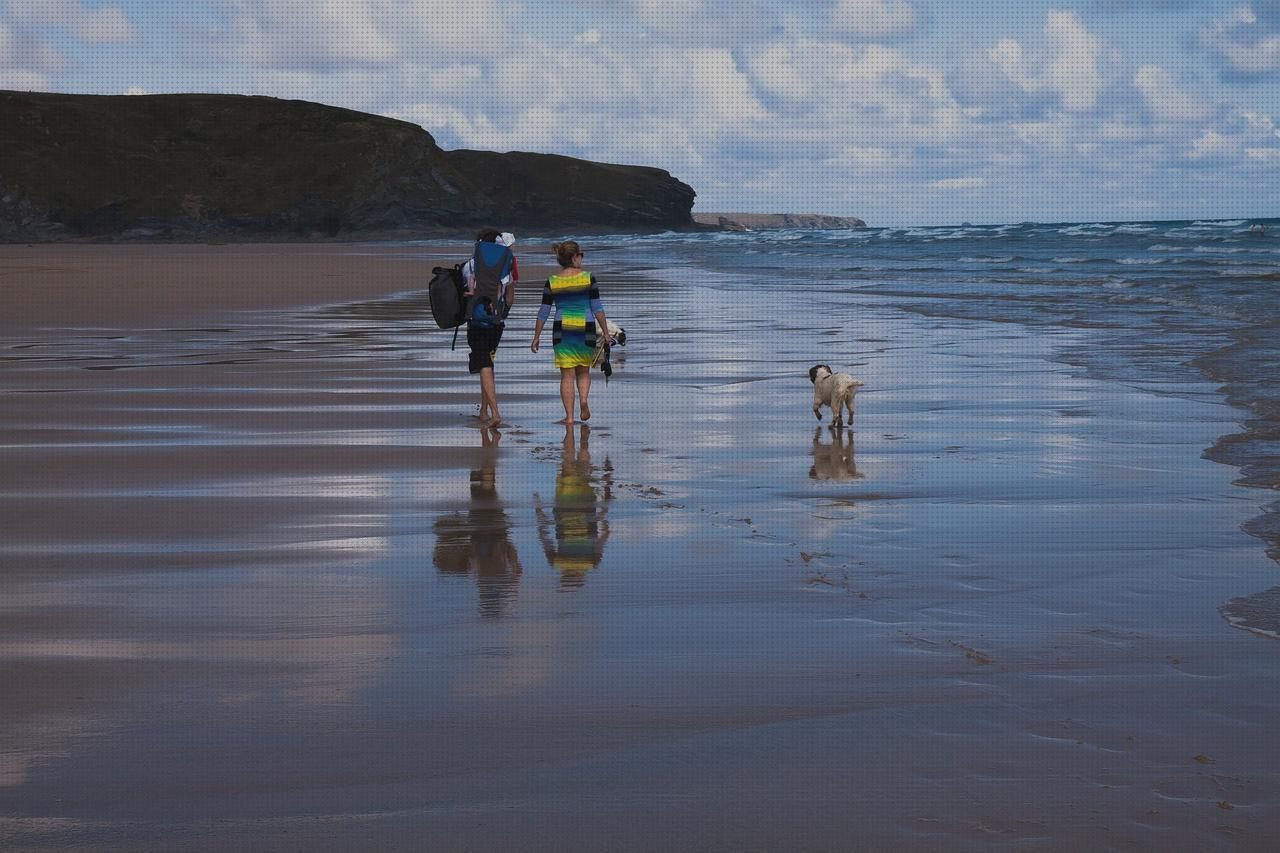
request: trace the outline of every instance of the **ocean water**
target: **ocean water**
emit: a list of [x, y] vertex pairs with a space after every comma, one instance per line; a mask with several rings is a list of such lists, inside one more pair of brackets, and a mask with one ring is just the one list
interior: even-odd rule
[[[1242, 410], [1241, 432], [1223, 435], [1205, 455], [1240, 470], [1239, 485], [1271, 490], [1280, 489], [1280, 220], [1239, 219], [962, 226], [612, 237], [592, 239], [592, 258], [652, 279], [724, 290], [777, 292], [779, 309], [803, 326], [808, 313], [813, 327], [858, 327], [851, 305], [870, 298], [905, 311], [938, 318], [1011, 323], [1034, 329], [1091, 329], [1086, 345], [1059, 348], [1058, 357], [1109, 380], [1167, 383], [1167, 393], [1180, 394], [1179, 382], [1215, 381], [1231, 403]], [[1280, 632], [1280, 587], [1227, 603], [1222, 612], [1233, 624], [1273, 636]], [[1266, 542], [1270, 556], [1280, 560], [1280, 501], [1243, 528]], [[1265, 224], [1265, 235], [1250, 230]]]

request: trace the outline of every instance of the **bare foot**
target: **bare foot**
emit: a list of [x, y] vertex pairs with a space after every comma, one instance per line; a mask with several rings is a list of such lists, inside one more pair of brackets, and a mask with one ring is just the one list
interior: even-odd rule
[[585, 421], [589, 420], [591, 416], [591, 413], [589, 408], [586, 404], [582, 404], [580, 412], [580, 420]]
[[566, 417], [555, 422], [558, 424], [570, 425], [570, 426], [574, 424], [574, 420], [570, 417]]
[[484, 421], [484, 426], [491, 429], [496, 428], [503, 425], [500, 415], [495, 414], [491, 418]]

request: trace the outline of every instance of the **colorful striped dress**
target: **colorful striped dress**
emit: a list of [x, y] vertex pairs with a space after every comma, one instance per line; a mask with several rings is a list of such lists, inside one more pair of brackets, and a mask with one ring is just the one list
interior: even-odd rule
[[557, 368], [591, 367], [597, 335], [596, 313], [604, 311], [594, 274], [582, 271], [575, 275], [567, 276], [553, 275], [547, 279], [538, 318], [544, 323], [555, 308], [553, 329], [554, 363]]

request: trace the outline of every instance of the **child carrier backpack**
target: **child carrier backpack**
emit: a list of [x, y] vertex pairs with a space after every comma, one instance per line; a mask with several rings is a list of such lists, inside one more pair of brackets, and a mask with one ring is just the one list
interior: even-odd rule
[[479, 241], [475, 244], [473, 259], [474, 291], [465, 310], [466, 319], [479, 326], [498, 326], [505, 320], [507, 306], [506, 301], [499, 298], [503, 279], [511, 274], [514, 256], [509, 248], [498, 243]]

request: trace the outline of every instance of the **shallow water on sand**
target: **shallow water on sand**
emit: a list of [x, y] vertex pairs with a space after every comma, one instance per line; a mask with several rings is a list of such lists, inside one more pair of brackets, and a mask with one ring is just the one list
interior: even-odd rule
[[[1266, 494], [1232, 485], [1235, 470], [1200, 457], [1240, 416], [1194, 370], [1102, 375], [1077, 356], [1102, 345], [1099, 330], [929, 316], [881, 293], [850, 295], [820, 320], [767, 292], [673, 283], [606, 257], [599, 268], [610, 314], [628, 330], [612, 382], [593, 385], [591, 426], [561, 428], [550, 354], [526, 350], [536, 297], [524, 293], [498, 355], [505, 429], [474, 428], [473, 383], [416, 296], [272, 315], [230, 315], [196, 329], [38, 329], [4, 342], [0, 578], [0, 709], [0, 843], [30, 848], [551, 849], [958, 847], [1265, 849], [1280, 814], [1280, 744], [1273, 730], [1280, 666], [1274, 643], [1232, 628], [1216, 612], [1222, 602], [1272, 585], [1276, 566], [1240, 525], [1258, 514]], [[863, 378], [854, 429], [836, 433], [813, 420], [807, 367], [821, 360]]]

